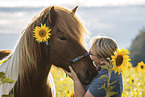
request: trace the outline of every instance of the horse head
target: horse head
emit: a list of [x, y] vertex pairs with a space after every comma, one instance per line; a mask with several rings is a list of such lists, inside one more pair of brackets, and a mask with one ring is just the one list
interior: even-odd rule
[[[62, 68], [68, 71], [69, 71], [69, 65], [71, 65], [75, 71], [77, 73], [78, 77], [82, 83], [82, 84], [86, 84], [90, 83], [94, 76], [96, 76], [97, 72], [95, 67], [92, 62], [88, 54], [87, 55], [87, 51], [84, 46], [84, 39], [83, 39], [86, 32], [84, 29], [84, 28], [78, 19], [75, 15], [75, 10], [76, 12], [77, 7], [72, 10], [68, 10], [64, 8], [58, 7], [49, 7], [42, 11], [42, 12], [40, 16], [38, 17], [36, 23], [37, 21], [40, 26], [40, 23], [44, 23], [45, 24], [51, 28], [51, 37], [49, 41], [49, 45], [46, 44], [44, 43], [45, 46], [47, 45], [47, 47], [44, 51], [45, 54], [49, 54], [44, 56], [49, 56], [47, 60], [49, 60], [49, 63]], [[38, 21], [40, 18], [41, 22], [39, 21]], [[73, 60], [79, 60], [77, 61], [73, 62], [75, 61]], [[46, 50], [47, 50], [48, 53], [46, 53]], [[36, 26], [35, 24], [34, 28]]]

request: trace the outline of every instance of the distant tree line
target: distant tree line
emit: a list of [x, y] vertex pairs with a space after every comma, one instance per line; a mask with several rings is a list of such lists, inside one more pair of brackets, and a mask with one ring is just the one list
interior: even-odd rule
[[145, 62], [145, 27], [143, 27], [139, 32], [138, 36], [134, 39], [129, 49], [130, 53], [130, 57], [131, 61], [130, 61], [134, 67], [138, 65], [137, 64], [141, 61]]

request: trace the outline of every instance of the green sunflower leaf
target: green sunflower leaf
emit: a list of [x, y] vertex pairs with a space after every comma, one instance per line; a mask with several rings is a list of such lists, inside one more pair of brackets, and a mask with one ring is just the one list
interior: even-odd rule
[[1, 82], [1, 84], [6, 83], [10, 83], [11, 84], [15, 82], [13, 79], [7, 78], [3, 78], [0, 80]]
[[110, 97], [118, 93], [119, 92], [107, 92], [106, 95], [106, 97]]
[[0, 72], [0, 78], [6, 78], [6, 76], [4, 72]]
[[102, 87], [97, 89], [103, 89], [104, 88], [105, 90], [105, 84], [106, 86], [105, 82], [104, 85], [100, 86]]
[[106, 75], [102, 75], [99, 79], [103, 79], [108, 77]]
[[109, 84], [111, 85], [115, 83], [116, 81], [117, 83], [117, 80]]
[[103, 81], [108, 81], [110, 79], [108, 78]]
[[12, 94], [10, 95], [2, 95], [2, 97], [14, 97], [14, 95]]
[[108, 69], [108, 66], [106, 65], [102, 66], [101, 67], [101, 68], [106, 69]]
[[110, 87], [106, 87], [105, 89], [108, 93], [109, 92], [115, 88], [115, 86], [108, 86]]
[[109, 62], [105, 61], [102, 61], [107, 65], [109, 65]]

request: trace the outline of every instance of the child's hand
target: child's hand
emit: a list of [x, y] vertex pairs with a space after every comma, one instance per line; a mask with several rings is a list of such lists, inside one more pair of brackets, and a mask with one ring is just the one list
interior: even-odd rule
[[73, 79], [71, 80], [75, 80], [73, 81], [78, 80], [77, 74], [75, 72], [71, 66], [69, 66], [69, 68], [71, 72], [69, 72], [65, 70], [64, 70], [68, 76], [71, 76], [69, 77]]

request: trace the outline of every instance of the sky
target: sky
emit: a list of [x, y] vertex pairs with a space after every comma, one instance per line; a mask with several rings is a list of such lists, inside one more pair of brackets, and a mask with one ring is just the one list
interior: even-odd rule
[[72, 4], [72, 6], [76, 5], [81, 6], [115, 6], [130, 5], [145, 5], [145, 0], [0, 0], [0, 7], [4, 7], [4, 6], [8, 7], [9, 5], [9, 7], [22, 6], [43, 6], [58, 5], [71, 6]]
[[[105, 33], [102, 35], [105, 35], [114, 38], [119, 43], [120, 47], [123, 47], [128, 48], [132, 41], [136, 36], [139, 31], [142, 27], [145, 27], [145, 14], [144, 12], [145, 8], [145, 0], [0, 0], [0, 34], [6, 33], [11, 35], [5, 35], [5, 37], [1, 36], [0, 37], [0, 41], [1, 47], [6, 48], [13, 47], [14, 43], [18, 40], [19, 36], [15, 36], [16, 34], [20, 34], [21, 31], [25, 28], [26, 28], [29, 23], [33, 17], [35, 15], [41, 11], [44, 8], [51, 5], [57, 5], [68, 8], [74, 8], [74, 6], [78, 5], [79, 7], [77, 16], [81, 16], [79, 18], [83, 23], [88, 30], [93, 33], [98, 32], [94, 35], [96, 35], [99, 33]], [[124, 5], [144, 5], [144, 6], [126, 6]], [[102, 6], [118, 6], [116, 7], [100, 7]], [[6, 37], [9, 37], [7, 41], [7, 44], [6, 42], [2, 43], [4, 42]], [[127, 37], [123, 39], [123, 42], [121, 37], [125, 37], [126, 36]], [[81, 6], [88, 6], [86, 7], [80, 7]], [[96, 13], [92, 14], [92, 13], [96, 11]], [[28, 7], [26, 6], [30, 6], [30, 8]], [[14, 33], [14, 36], [10, 36], [13, 35]], [[19, 7], [21, 8], [16, 8]], [[112, 34], [107, 34], [110, 33]], [[132, 33], [134, 34], [129, 34]]]

